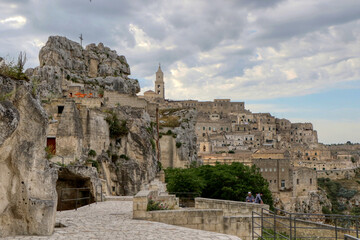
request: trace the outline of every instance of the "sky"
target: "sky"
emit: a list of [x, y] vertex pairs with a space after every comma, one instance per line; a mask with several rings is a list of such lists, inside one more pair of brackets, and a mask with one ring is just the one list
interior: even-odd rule
[[167, 99], [187, 99], [210, 100], [217, 98], [230, 98], [234, 101], [245, 101], [245, 107], [254, 112], [269, 112], [276, 117], [289, 119], [293, 122], [312, 122], [318, 133], [319, 141], [325, 143], [360, 142], [360, 0], [274, 0], [270, 1], [258, 0], [181, 0], [125, 1], [95, 0], [0, 0], [0, 56], [10, 59], [16, 57], [20, 51], [26, 51], [28, 58], [27, 67], [39, 66], [38, 53], [50, 35], [65, 36], [74, 41], [80, 41], [78, 36], [82, 33], [84, 45], [101, 42], [125, 56], [131, 68], [131, 77], [139, 80], [143, 92], [152, 88], [159, 61], [164, 73]]

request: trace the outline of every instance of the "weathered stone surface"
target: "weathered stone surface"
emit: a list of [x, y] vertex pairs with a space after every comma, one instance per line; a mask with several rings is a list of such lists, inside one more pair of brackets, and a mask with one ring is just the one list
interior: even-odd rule
[[121, 195], [133, 195], [140, 191], [142, 185], [148, 183], [155, 178], [155, 175], [157, 171], [157, 160], [155, 148], [152, 146], [155, 142], [154, 137], [154, 131], [150, 132], [146, 129], [151, 129], [149, 115], [143, 110], [126, 107], [116, 107], [114, 112], [120, 120], [125, 120], [127, 127], [129, 130], [128, 134], [116, 139], [111, 139], [111, 143], [108, 152], [108, 156], [102, 155], [97, 159], [101, 162], [107, 162], [102, 164], [101, 176], [108, 181], [108, 184], [113, 185], [110, 187], [115, 189], [112, 194]]
[[102, 88], [108, 90], [113, 90], [122, 93], [134, 94], [140, 91], [140, 87], [137, 80], [128, 78], [130, 74], [130, 68], [124, 56], [117, 55], [116, 51], [106, 47], [101, 42], [97, 46], [93, 44], [88, 45], [85, 49], [79, 44], [64, 37], [56, 36], [50, 36], [46, 44], [41, 50], [39, 54], [40, 66], [33, 69], [27, 69], [26, 74], [36, 83], [39, 93], [44, 97], [49, 97], [49, 95], [61, 95], [63, 90], [62, 86], [77, 84], [84, 84], [94, 89], [98, 89]]
[[[13, 92], [13, 96], [4, 101], [0, 102], [0, 129], [1, 127], [0, 142], [0, 237], [19, 234], [26, 235], [49, 235], [53, 232], [55, 220], [56, 202], [57, 195], [55, 188], [57, 173], [55, 169], [51, 168], [48, 162], [45, 158], [45, 144], [46, 136], [47, 116], [37, 100], [33, 98], [30, 92], [31, 86], [23, 81], [15, 81], [8, 79], [5, 80], [0, 77], [0, 83], [10, 83], [0, 89], [2, 94], [8, 91]], [[8, 87], [6, 91], [2, 90]]]

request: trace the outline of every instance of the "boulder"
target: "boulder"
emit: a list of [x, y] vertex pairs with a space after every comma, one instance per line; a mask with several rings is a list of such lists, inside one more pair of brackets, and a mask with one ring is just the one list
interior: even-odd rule
[[2, 85], [0, 95], [5, 96], [0, 103], [0, 237], [12, 235], [51, 235], [54, 229], [56, 208], [57, 204], [57, 195], [55, 186], [57, 178], [57, 171], [51, 167], [45, 156], [46, 136], [47, 116], [40, 104], [31, 94], [31, 86], [26, 82], [0, 78], [0, 82], [6, 85]]

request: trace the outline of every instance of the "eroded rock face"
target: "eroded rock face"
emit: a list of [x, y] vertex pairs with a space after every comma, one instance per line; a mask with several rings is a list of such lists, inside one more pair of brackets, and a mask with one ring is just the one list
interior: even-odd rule
[[2, 85], [0, 94], [7, 96], [5, 101], [0, 101], [0, 237], [11, 235], [49, 235], [53, 232], [55, 221], [55, 216], [57, 201], [57, 196], [55, 187], [57, 178], [57, 173], [55, 169], [51, 168], [45, 157], [45, 153], [47, 116], [37, 100], [32, 97], [31, 92], [31, 85], [22, 81], [16, 81], [9, 79], [4, 79], [0, 77], [0, 82], [7, 85]]
[[130, 68], [124, 56], [117, 55], [116, 51], [106, 47], [101, 42], [97, 45], [93, 44], [88, 45], [85, 49], [79, 44], [64, 37], [56, 36], [50, 36], [46, 44], [41, 50], [39, 54], [40, 66], [33, 69], [28, 69], [26, 73], [36, 84], [42, 97], [47, 97], [50, 95], [61, 95], [64, 86], [74, 84], [85, 84], [89, 87], [96, 89], [114, 90], [123, 93], [136, 94], [141, 90], [137, 80], [128, 78], [130, 74]]
[[158, 165], [155, 146], [153, 146], [155, 143], [155, 128], [151, 127], [149, 115], [144, 110], [125, 107], [117, 107], [114, 111], [120, 120], [125, 120], [127, 127], [129, 130], [128, 134], [116, 139], [111, 139], [111, 144], [107, 154], [103, 154], [97, 158], [100, 163], [101, 161], [101, 177], [106, 180], [112, 186], [108, 186], [109, 191], [113, 194], [118, 195], [133, 195], [140, 191], [142, 185], [148, 183], [155, 178]]

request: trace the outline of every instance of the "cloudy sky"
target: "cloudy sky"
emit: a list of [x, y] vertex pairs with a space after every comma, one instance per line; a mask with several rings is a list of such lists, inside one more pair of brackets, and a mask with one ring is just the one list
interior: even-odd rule
[[139, 79], [143, 91], [153, 88], [154, 73], [160, 61], [165, 75], [166, 97], [172, 99], [188, 99], [211, 100], [215, 98], [230, 98], [234, 101], [246, 101], [246, 108], [254, 112], [269, 112], [278, 117], [291, 119], [291, 121], [312, 122], [318, 131], [320, 141], [326, 143], [336, 143], [348, 141], [360, 142], [360, 0], [223, 0], [156, 1], [64, 0], [0, 0], [0, 56], [9, 58], [16, 57], [19, 51], [26, 51], [29, 59], [27, 67], [38, 66], [38, 53], [50, 34], [65, 36], [75, 41], [79, 41], [79, 34], [83, 34], [85, 44], [102, 42], [126, 57], [131, 67], [132, 77]]

